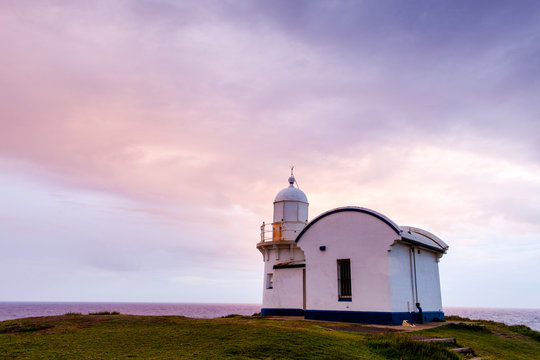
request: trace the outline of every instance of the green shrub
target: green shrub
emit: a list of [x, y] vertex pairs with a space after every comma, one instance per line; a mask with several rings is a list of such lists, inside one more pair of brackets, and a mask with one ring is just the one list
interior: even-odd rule
[[230, 314], [220, 317], [223, 318], [227, 318], [238, 319], [247, 318], [247, 316], [236, 314]]
[[115, 311], [111, 312], [107, 311], [102, 311], [104, 312], [97, 312], [87, 314], [89, 315], [120, 315], [120, 313]]
[[445, 316], [445, 320], [448, 321], [474, 321], [469, 318], [457, 316], [455, 315], [451, 315], [449, 316]]
[[513, 326], [508, 326], [508, 327], [512, 332], [529, 337], [535, 340], [540, 342], [540, 332], [533, 330], [527, 326], [523, 325], [511, 325]]

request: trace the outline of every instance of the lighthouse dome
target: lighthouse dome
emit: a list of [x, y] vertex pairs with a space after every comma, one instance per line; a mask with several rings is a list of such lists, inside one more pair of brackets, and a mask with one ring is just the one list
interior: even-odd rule
[[289, 187], [282, 189], [276, 196], [274, 202], [287, 201], [295, 201], [308, 203], [307, 197], [303, 191], [298, 188], [294, 186], [295, 180], [294, 176], [290, 176], [288, 180], [289, 182]]

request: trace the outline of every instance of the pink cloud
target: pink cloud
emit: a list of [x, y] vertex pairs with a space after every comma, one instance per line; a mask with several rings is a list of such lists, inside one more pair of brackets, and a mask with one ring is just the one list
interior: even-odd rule
[[[501, 230], [501, 237], [538, 234], [538, 206], [528, 195], [538, 192], [537, 106], [529, 83], [525, 92], [514, 66], [535, 51], [520, 52], [527, 44], [505, 37], [499, 42], [486, 44], [482, 53], [452, 42], [449, 47], [431, 46], [432, 38], [419, 38], [407, 46], [394, 45], [406, 29], [408, 36], [424, 36], [413, 29], [376, 28], [383, 39], [369, 38], [369, 32], [358, 34], [365, 43], [342, 38], [348, 26], [356, 27], [355, 22], [345, 22], [341, 30], [318, 28], [329, 23], [317, 6], [294, 10], [305, 15], [293, 31], [289, 18], [265, 8], [257, 23], [249, 19], [253, 10], [249, 5], [235, 11], [220, 5], [127, 3], [7, 3], [0, 5], [0, 83], [0, 171], [33, 179], [39, 186], [63, 193], [107, 194], [122, 204], [105, 202], [99, 209], [118, 211], [133, 222], [148, 217], [148, 228], [156, 228], [156, 246], [170, 250], [174, 255], [195, 254], [209, 264], [224, 253], [216, 267], [255, 268], [256, 250], [259, 222], [271, 220], [272, 198], [286, 183], [289, 164], [295, 164], [298, 181], [310, 200], [311, 217], [330, 208], [349, 204], [372, 207], [404, 225], [420, 225], [462, 243], [473, 242], [484, 223]], [[126, 222], [119, 228], [108, 228], [100, 239], [89, 237], [86, 242], [126, 244], [116, 236], [124, 231], [134, 236]], [[137, 260], [143, 258], [153, 231], [141, 231], [140, 250], [129, 254]], [[0, 219], [13, 219], [8, 206], [0, 210]], [[99, 248], [89, 246], [89, 260], [99, 256]], [[113, 266], [115, 260], [109, 257], [96, 266]], [[460, 236], [460, 229], [474, 229], [469, 236]], [[86, 216], [98, 216], [101, 210], [93, 209]], [[235, 239], [230, 247], [221, 239]], [[76, 202], [81, 209], [87, 200]]]

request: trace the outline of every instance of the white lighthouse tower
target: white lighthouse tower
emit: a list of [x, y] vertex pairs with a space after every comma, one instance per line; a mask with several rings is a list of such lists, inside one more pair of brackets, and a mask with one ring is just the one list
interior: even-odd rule
[[289, 186], [280, 191], [274, 199], [273, 223], [269, 224], [263, 223], [261, 227], [261, 240], [256, 246], [262, 254], [265, 266], [264, 278], [263, 301], [261, 313], [263, 316], [276, 315], [302, 315], [305, 308], [305, 260], [303, 251], [297, 247], [295, 240], [297, 236], [308, 223], [308, 201], [305, 193], [296, 186], [296, 181], [291, 167], [291, 175], [288, 180]]

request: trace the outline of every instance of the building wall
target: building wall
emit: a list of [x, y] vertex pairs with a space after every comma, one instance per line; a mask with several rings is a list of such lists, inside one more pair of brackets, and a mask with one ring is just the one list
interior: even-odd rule
[[[298, 245], [304, 252], [306, 260], [306, 310], [337, 310], [373, 312], [391, 312], [388, 251], [395, 240], [399, 237], [391, 227], [376, 217], [365, 213], [349, 211], [335, 213], [320, 219], [309, 228], [298, 241]], [[350, 302], [338, 301], [337, 259], [350, 259], [351, 269], [352, 298]], [[326, 246], [326, 251], [320, 251], [320, 246]]]
[[[273, 269], [274, 265], [292, 261], [297, 264], [303, 262], [304, 256], [302, 250], [298, 248], [294, 242], [283, 241], [265, 243], [263, 251], [264, 267], [263, 296], [262, 309], [302, 309], [303, 305], [303, 268], [291, 268]], [[273, 274], [273, 289], [267, 289], [267, 278], [268, 274]], [[292, 243], [292, 253], [290, 246]]]
[[420, 250], [420, 254], [418, 254], [418, 249], [415, 250], [417, 289], [418, 289], [418, 300], [424, 312], [429, 311], [437, 311], [442, 312], [442, 304], [438, 263], [438, 256], [436, 253], [426, 250]]
[[391, 311], [394, 312], [415, 312], [414, 284], [414, 280], [411, 273], [411, 247], [401, 243], [396, 243], [391, 246], [391, 250], [388, 254], [390, 281]]
[[392, 312], [419, 312], [415, 305], [418, 301], [424, 313], [431, 312], [424, 320], [428, 320], [434, 317], [442, 318], [442, 304], [440, 288], [440, 283], [437, 259], [439, 255], [434, 252], [409, 245], [401, 243], [397, 243], [392, 246], [388, 257], [390, 274], [391, 304]]
[[302, 309], [303, 305], [303, 291], [302, 274], [303, 268], [286, 268], [282, 269], [273, 269], [273, 289], [266, 289], [266, 273], [265, 276], [265, 286], [263, 294], [263, 304], [262, 308], [271, 309]]

